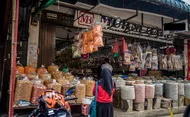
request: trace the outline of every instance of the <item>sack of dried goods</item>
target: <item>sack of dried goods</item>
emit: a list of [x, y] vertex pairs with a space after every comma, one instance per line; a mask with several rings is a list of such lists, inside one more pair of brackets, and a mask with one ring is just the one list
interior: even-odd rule
[[92, 97], [94, 95], [92, 94], [95, 83], [95, 81], [93, 80], [86, 80], [85, 84], [86, 82], [86, 96]]
[[25, 66], [25, 74], [37, 73], [36, 72], [36, 68], [33, 66], [31, 65], [27, 65], [29, 66]]
[[15, 92], [15, 98], [14, 102], [16, 105], [19, 100], [24, 100], [30, 102], [32, 90], [33, 84], [33, 82], [29, 81], [27, 78], [22, 80], [17, 80]]
[[62, 86], [62, 93], [61, 93], [64, 97], [66, 93], [71, 86], [71, 84], [66, 84]]
[[162, 97], [163, 95], [163, 84], [162, 83], [159, 83], [155, 84], [155, 96], [157, 96]]
[[27, 74], [28, 79], [31, 80], [35, 79], [39, 79], [39, 76], [35, 73], [29, 73], [31, 74]]
[[53, 83], [53, 79], [45, 79], [47, 80], [43, 80], [43, 83], [47, 88], [49, 84]]
[[67, 84], [69, 84], [69, 80], [63, 79], [58, 79], [57, 82], [63, 86]]
[[135, 92], [135, 98], [134, 102], [137, 103], [144, 103], [145, 101], [145, 84], [134, 84]]
[[60, 94], [61, 92], [61, 86], [62, 88], [61, 84], [57, 83], [55, 79], [53, 79], [53, 83], [48, 84], [47, 87], [50, 88], [51, 88], [59, 92]]
[[37, 74], [39, 75], [43, 74], [48, 73], [47, 68], [46, 70], [45, 66], [42, 65], [41, 67], [37, 69]]
[[73, 81], [74, 77], [72, 74], [68, 73], [66, 74], [65, 75], [65, 79], [69, 80], [70, 83]]
[[165, 83], [164, 84], [164, 91], [165, 97], [173, 100], [176, 101], [178, 100], [178, 83], [172, 82], [167, 82]]
[[16, 74], [24, 74], [24, 67], [20, 64], [19, 60], [17, 63], [16, 70]]
[[190, 99], [190, 83], [185, 83], [184, 85], [185, 97], [185, 98]]
[[75, 95], [78, 99], [75, 101], [78, 103], [82, 103], [82, 99], [85, 98], [86, 90], [86, 85], [84, 84], [77, 84], [76, 87]]
[[183, 96], [185, 94], [184, 89], [184, 83], [179, 83], [178, 86], [178, 95]]
[[147, 84], [145, 86], [145, 98], [148, 99], [153, 99], [155, 94], [155, 85]]
[[52, 62], [52, 65], [48, 66], [48, 72], [51, 74], [53, 74], [51, 73], [59, 70], [59, 68], [56, 64], [55, 66]]
[[63, 72], [61, 71], [54, 71], [56, 72], [52, 72], [52, 77], [57, 80], [60, 79], [64, 78], [63, 77]]
[[38, 99], [41, 95], [46, 89], [46, 87], [39, 82], [39, 83], [36, 82], [33, 86], [31, 99], [31, 103], [36, 104], [38, 104]]
[[135, 98], [135, 91], [134, 86], [122, 86], [121, 89], [121, 99], [126, 100], [134, 100]]
[[50, 75], [52, 74], [46, 73], [42, 74], [39, 75], [40, 79], [44, 80], [51, 79], [52, 76]]

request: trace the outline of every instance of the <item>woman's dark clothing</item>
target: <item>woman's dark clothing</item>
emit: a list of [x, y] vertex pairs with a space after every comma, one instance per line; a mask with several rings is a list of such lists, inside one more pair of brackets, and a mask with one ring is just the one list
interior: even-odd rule
[[188, 105], [185, 110], [183, 117], [190, 117], [190, 105]]
[[102, 87], [109, 95], [110, 97], [112, 95], [112, 91], [114, 87], [114, 84], [112, 80], [112, 75], [110, 70], [106, 68], [104, 70], [103, 68], [101, 74], [100, 78], [99, 85], [103, 86]]
[[113, 104], [111, 103], [103, 103], [97, 102], [97, 117], [113, 117], [113, 112], [114, 112], [113, 108]]

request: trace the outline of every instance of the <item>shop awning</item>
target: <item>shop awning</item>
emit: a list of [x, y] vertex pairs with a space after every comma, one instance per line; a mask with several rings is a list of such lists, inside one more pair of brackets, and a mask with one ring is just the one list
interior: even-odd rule
[[156, 3], [162, 5], [166, 5], [170, 7], [175, 7], [173, 8], [179, 9], [186, 12], [190, 12], [190, 5], [186, 3], [181, 0], [141, 0], [144, 1], [154, 3]]

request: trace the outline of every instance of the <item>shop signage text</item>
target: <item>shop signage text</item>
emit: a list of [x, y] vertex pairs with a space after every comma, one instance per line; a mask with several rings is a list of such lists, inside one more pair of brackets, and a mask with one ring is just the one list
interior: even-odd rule
[[94, 14], [87, 13], [80, 11], [79, 11], [77, 15], [78, 15], [79, 19], [77, 20], [79, 25], [90, 26], [92, 26], [94, 22]]

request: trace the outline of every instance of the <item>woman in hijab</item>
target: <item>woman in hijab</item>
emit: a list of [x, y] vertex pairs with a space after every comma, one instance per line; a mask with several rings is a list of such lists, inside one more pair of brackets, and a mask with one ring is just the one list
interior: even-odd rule
[[[112, 72], [109, 68], [105, 67], [105, 68], [103, 67], [100, 77], [100, 80], [98, 82], [98, 88], [97, 105], [97, 117], [113, 117], [113, 102], [112, 104], [113, 100], [113, 94], [115, 90], [115, 84], [112, 80], [112, 77], [111, 72]], [[94, 95], [95, 93], [95, 87], [96, 87], [95, 85], [93, 92]]]

